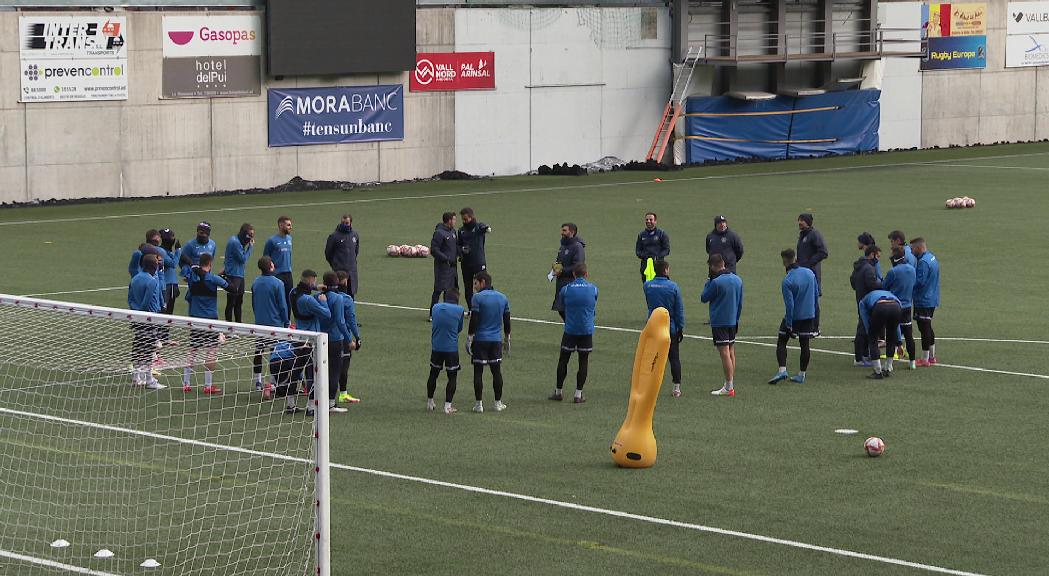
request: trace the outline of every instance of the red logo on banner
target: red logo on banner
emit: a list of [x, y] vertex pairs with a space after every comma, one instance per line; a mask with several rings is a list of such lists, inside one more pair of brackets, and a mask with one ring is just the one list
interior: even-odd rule
[[495, 90], [495, 52], [464, 52], [462, 53], [418, 53], [416, 66], [410, 77], [410, 91]]

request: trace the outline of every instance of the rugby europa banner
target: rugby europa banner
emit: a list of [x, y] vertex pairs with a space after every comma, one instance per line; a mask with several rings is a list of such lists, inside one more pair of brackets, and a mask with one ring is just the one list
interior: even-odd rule
[[163, 21], [163, 45], [162, 98], [192, 98], [258, 96], [261, 92], [262, 23], [259, 15], [209, 15], [205, 16], [164, 16]]
[[19, 102], [107, 100], [126, 100], [128, 93], [126, 30], [125, 17], [61, 16], [21, 16], [19, 22], [21, 92]]
[[404, 140], [403, 85], [389, 85], [268, 90], [269, 143], [270, 147]]
[[460, 52], [458, 53], [418, 53], [415, 70], [410, 75], [410, 90], [414, 92], [419, 91], [495, 90], [495, 52]]
[[1049, 65], [1049, 2], [1013, 2], [1008, 4], [1008, 16], [1006, 44], [1006, 67], [1024, 67]]
[[921, 60], [920, 70], [931, 70], [981, 68], [986, 68], [987, 48], [986, 32], [987, 28], [987, 3], [934, 3], [922, 5], [922, 39], [927, 42], [927, 56]]

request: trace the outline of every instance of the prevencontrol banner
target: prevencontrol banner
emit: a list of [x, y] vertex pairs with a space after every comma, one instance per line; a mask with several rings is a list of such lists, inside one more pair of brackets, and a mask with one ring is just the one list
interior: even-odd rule
[[127, 46], [125, 41], [126, 21], [124, 17], [64, 16], [23, 16], [19, 18], [21, 102], [108, 100], [126, 100], [128, 96]]
[[261, 92], [261, 57], [263, 46], [263, 27], [260, 15], [208, 15], [204, 16], [164, 16], [163, 21], [163, 45], [162, 98], [192, 98], [258, 96]]
[[416, 66], [410, 77], [410, 90], [414, 92], [421, 91], [491, 90], [495, 90], [495, 52], [459, 52], [457, 53], [417, 53]]
[[404, 140], [403, 85], [390, 85], [288, 89], [268, 89], [269, 143], [270, 147]]
[[987, 5], [983, 3], [937, 3], [922, 5], [922, 39], [927, 43], [927, 53], [920, 63], [920, 70], [939, 70], [985, 68], [987, 56]]

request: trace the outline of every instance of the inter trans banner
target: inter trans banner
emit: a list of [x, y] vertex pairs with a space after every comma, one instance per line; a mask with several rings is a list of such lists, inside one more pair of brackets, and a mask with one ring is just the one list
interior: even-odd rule
[[495, 90], [495, 52], [460, 52], [458, 53], [417, 53], [416, 67], [410, 76], [410, 90], [414, 92], [421, 91], [491, 90]]
[[126, 100], [128, 96], [126, 21], [123, 17], [43, 16], [22, 16], [19, 21], [21, 102], [108, 100]]
[[295, 89], [268, 89], [269, 143], [270, 147], [404, 140], [403, 85], [378, 85], [374, 86], [337, 87]]

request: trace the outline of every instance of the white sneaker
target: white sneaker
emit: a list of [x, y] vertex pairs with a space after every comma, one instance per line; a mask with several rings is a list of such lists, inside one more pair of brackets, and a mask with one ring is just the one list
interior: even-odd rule
[[332, 413], [344, 413], [349, 412], [347, 408], [336, 405], [337, 406], [333, 406], [329, 407], [329, 412]]
[[734, 389], [728, 389], [727, 387], [723, 387], [720, 389], [714, 390], [710, 393], [715, 396], [724, 396], [733, 397], [735, 396]]
[[452, 414], [458, 412], [458, 410], [453, 406], [449, 406], [444, 409], [444, 413], [447, 414]]
[[146, 388], [153, 390], [160, 390], [165, 389], [168, 387], [155, 379], [151, 379], [146, 385]]
[[498, 412], [500, 412], [506, 409], [507, 405], [500, 401], [496, 401], [494, 404], [494, 409]]
[[473, 408], [472, 409], [473, 412], [478, 413], [483, 413], [483, 404], [480, 402], [476, 402]]
[[432, 399], [428, 399], [426, 405], [426, 409], [429, 411], [435, 411], [436, 405], [435, 406], [435, 401]]

